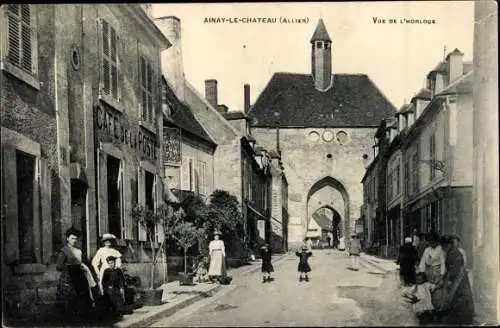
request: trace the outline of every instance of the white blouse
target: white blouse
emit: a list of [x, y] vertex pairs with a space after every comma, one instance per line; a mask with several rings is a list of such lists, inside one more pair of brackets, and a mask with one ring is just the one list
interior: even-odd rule
[[106, 260], [107, 256], [116, 256], [116, 263], [115, 267], [120, 268], [122, 264], [121, 257], [122, 257], [121, 253], [117, 250], [113, 248], [109, 247], [100, 247], [92, 260], [92, 265], [99, 277], [99, 280], [101, 280], [104, 270], [109, 267], [109, 266]]
[[211, 256], [213, 250], [214, 251], [221, 251], [223, 256], [225, 256], [225, 249], [224, 242], [221, 240], [212, 240], [209, 245], [209, 252]]
[[425, 249], [420, 261], [419, 266], [419, 272], [425, 272], [426, 266], [440, 266], [441, 275], [445, 275], [444, 274], [446, 270], [445, 265], [445, 252], [439, 244], [437, 247], [433, 248], [429, 246]]

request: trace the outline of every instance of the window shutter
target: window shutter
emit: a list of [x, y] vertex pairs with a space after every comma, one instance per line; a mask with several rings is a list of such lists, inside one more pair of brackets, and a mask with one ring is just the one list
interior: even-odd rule
[[[138, 204], [145, 206], [146, 202], [145, 199], [145, 173], [143, 168], [139, 167], [138, 170]], [[138, 240], [141, 241], [147, 241], [147, 233], [145, 229], [140, 225], [138, 223]]]
[[147, 119], [146, 94], [145, 87], [146, 75], [145, 77], [146, 71], [145, 67], [146, 65], [144, 56], [140, 56], [139, 67], [140, 80], [141, 100], [140, 109], [141, 107], [141, 116], [142, 120], [146, 121]]
[[132, 194], [131, 181], [130, 177], [125, 173], [127, 172], [126, 167], [126, 163], [122, 161], [123, 165], [122, 170], [122, 179], [121, 184], [123, 190], [122, 195], [124, 201], [122, 202], [123, 210], [123, 222], [124, 220], [123, 233], [124, 239], [129, 240], [133, 240], [133, 219], [131, 215], [132, 206], [134, 206]]
[[42, 229], [42, 263], [46, 264], [50, 263], [52, 254], [52, 227], [51, 204], [51, 171], [48, 165], [47, 159], [41, 157], [40, 162], [40, 202]]
[[182, 158], [181, 175], [181, 190], [189, 190], [190, 186], [190, 182], [189, 177], [190, 179], [189, 163], [189, 159], [188, 157], [184, 157]]
[[98, 35], [101, 35], [98, 39], [99, 45], [98, 44], [99, 53], [98, 55], [100, 59], [99, 68], [99, 93], [104, 95], [105, 91], [105, 75], [106, 75], [104, 67], [106, 60], [104, 55], [108, 50], [108, 46], [106, 41], [105, 22], [102, 18], [97, 20], [98, 30]]
[[[132, 207], [135, 207], [138, 203], [138, 175], [134, 173], [134, 178], [130, 180], [131, 200]], [[138, 232], [137, 225], [134, 220], [134, 222], [131, 222], [130, 226], [131, 232], [130, 239], [133, 240], [137, 240], [138, 236]]]
[[[161, 178], [157, 175], [155, 175], [154, 185], [155, 187], [155, 209], [162, 205], [162, 196], [161, 198], [162, 193]], [[163, 242], [164, 238], [164, 231], [163, 226], [160, 222], [156, 227], [157, 239], [158, 242]]]
[[32, 73], [32, 43], [31, 20], [31, 8], [29, 4], [22, 4], [21, 7], [21, 27], [22, 49], [22, 63], [21, 67], [27, 71]]
[[153, 122], [154, 117], [153, 116], [153, 93], [152, 89], [153, 89], [152, 85], [153, 77], [153, 72], [152, 67], [150, 62], [148, 60], [147, 65], [147, 89], [148, 99], [147, 103], [148, 113], [148, 122]]
[[101, 236], [108, 231], [108, 212], [107, 177], [107, 156], [103, 151], [98, 151], [98, 205], [99, 227], [99, 236]]
[[7, 17], [8, 23], [8, 52], [7, 56], [10, 61], [15, 64], [19, 65], [21, 57], [20, 40], [20, 32], [19, 17], [20, 5], [13, 4], [15, 5], [8, 5], [8, 13]]
[[117, 52], [118, 44], [118, 40], [115, 29], [108, 25], [109, 29], [110, 49], [110, 60], [111, 78], [110, 76], [111, 84], [111, 94], [114, 99], [118, 99], [118, 79], [119, 81], [118, 74], [118, 50]]
[[3, 176], [2, 181], [4, 187], [9, 186], [9, 187], [2, 190], [2, 197], [5, 203], [1, 205], [5, 208], [1, 209], [5, 214], [5, 240], [4, 249], [5, 263], [9, 264], [19, 259], [18, 224], [18, 211], [17, 188], [16, 156], [16, 152], [14, 148], [4, 145], [2, 145], [2, 170]]

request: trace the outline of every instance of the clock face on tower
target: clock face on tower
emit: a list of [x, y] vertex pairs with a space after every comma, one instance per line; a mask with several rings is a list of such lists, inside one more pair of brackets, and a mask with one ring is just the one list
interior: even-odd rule
[[320, 137], [318, 133], [319, 132], [313, 131], [311, 132], [310, 132], [308, 136], [309, 140], [314, 142], [318, 140], [319, 140]]
[[333, 140], [334, 136], [333, 131], [329, 130], [325, 130], [323, 133], [322, 137], [324, 141], [329, 142]]

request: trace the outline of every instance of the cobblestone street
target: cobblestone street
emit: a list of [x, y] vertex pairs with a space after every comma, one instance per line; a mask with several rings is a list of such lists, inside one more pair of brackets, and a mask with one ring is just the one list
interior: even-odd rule
[[[231, 286], [224, 286], [222, 291], [212, 299], [207, 299], [204, 303], [193, 305], [191, 309], [187, 309], [173, 316], [153, 323], [153, 327], [178, 326], [186, 327], [205, 326], [219, 327], [236, 326], [346, 326], [396, 324], [409, 325], [414, 324], [411, 313], [402, 306], [394, 306], [400, 299], [394, 274], [390, 274], [385, 278], [379, 273], [361, 266], [358, 272], [349, 270], [349, 257], [342, 253], [331, 250], [315, 250], [311, 262], [312, 271], [310, 283], [300, 283], [297, 278], [297, 259], [291, 255], [275, 265], [275, 282], [262, 284], [259, 272], [240, 277], [235, 277]], [[233, 289], [225, 294], [225, 289]]]

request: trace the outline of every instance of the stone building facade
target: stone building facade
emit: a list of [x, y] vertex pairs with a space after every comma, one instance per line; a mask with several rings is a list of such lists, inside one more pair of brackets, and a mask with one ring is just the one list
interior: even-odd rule
[[[377, 238], [379, 243], [384, 246], [379, 249], [380, 253], [392, 257], [397, 256], [397, 251], [405, 236], [410, 236], [413, 228], [423, 232], [453, 233], [460, 236], [468, 258], [472, 258], [471, 220], [472, 154], [472, 82], [473, 78], [472, 63], [463, 61], [463, 53], [456, 49], [427, 74], [427, 87], [421, 90], [393, 116], [382, 121], [377, 136], [377, 144], [379, 154], [367, 170], [364, 181], [366, 185], [365, 209], [371, 213], [370, 195], [374, 192], [368, 185], [374, 174], [378, 174], [378, 181], [386, 180], [385, 193], [378, 201], [382, 220], [377, 221], [378, 230], [385, 232]], [[377, 165], [384, 168], [376, 173], [371, 168]], [[472, 265], [472, 261], [468, 261], [468, 266]]]
[[229, 250], [230, 256], [239, 257], [246, 257], [248, 247], [258, 240], [255, 228], [257, 219], [265, 217], [266, 211], [264, 200], [266, 199], [266, 185], [260, 165], [257, 161], [255, 150], [256, 143], [249, 129], [248, 119], [244, 113], [230, 112], [226, 106], [219, 104], [216, 79], [209, 79], [205, 81], [205, 96], [201, 95], [189, 82], [184, 75], [182, 48], [181, 22], [177, 17], [169, 16], [154, 19], [157, 25], [164, 34], [172, 43], [172, 47], [162, 53], [162, 68], [165, 79], [175, 95], [181, 103], [189, 108], [195, 119], [201, 126], [206, 134], [216, 146], [213, 153], [213, 189], [222, 189], [235, 196], [240, 204], [244, 221], [244, 236], [238, 245]]
[[252, 134], [264, 148], [273, 149], [276, 144], [276, 134], [275, 129], [279, 128], [279, 141], [283, 166], [287, 175], [289, 197], [288, 206], [289, 219], [288, 226], [288, 246], [299, 246], [306, 234], [308, 224], [314, 212], [325, 205], [321, 200], [314, 201], [315, 194], [319, 192], [328, 194], [326, 203], [332, 206], [342, 217], [339, 226], [343, 236], [354, 231], [355, 222], [360, 216], [360, 209], [363, 202], [363, 196], [361, 180], [365, 172], [364, 163], [366, 156], [371, 157], [374, 134], [381, 119], [394, 114], [396, 110], [393, 106], [365, 74], [332, 74], [331, 68], [332, 52], [332, 42], [321, 19], [310, 41], [312, 47], [311, 54], [312, 70], [310, 74], [275, 73], [248, 113], [254, 122], [252, 126]]
[[[138, 227], [130, 216], [130, 207], [138, 199], [147, 199], [149, 194], [137, 195], [138, 185], [152, 185], [146, 171], [153, 176], [153, 185], [161, 179], [161, 173], [157, 169], [161, 159], [158, 149], [158, 134], [161, 130], [160, 75], [160, 51], [171, 45], [139, 5], [71, 5], [10, 5], [1, 7], [2, 83], [2, 189], [2, 217], [7, 218], [3, 238], [4, 257], [2, 275], [11, 314], [24, 316], [50, 306], [55, 300], [55, 283], [58, 277], [53, 264], [55, 256], [65, 241], [64, 232], [72, 226], [82, 231], [81, 247], [87, 260], [95, 253], [103, 232], [115, 233], [118, 238], [118, 245], [124, 249], [139, 247]], [[151, 200], [156, 204], [161, 197], [161, 182]], [[132, 274], [142, 272], [142, 266], [130, 266]], [[127, 259], [139, 261], [143, 259], [127, 255]]]

